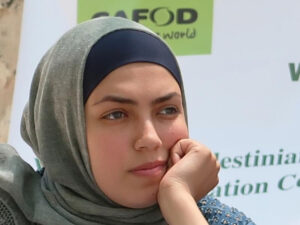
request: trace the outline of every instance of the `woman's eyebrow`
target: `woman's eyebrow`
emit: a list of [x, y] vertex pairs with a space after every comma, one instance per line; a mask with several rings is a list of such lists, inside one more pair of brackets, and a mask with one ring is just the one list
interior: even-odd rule
[[156, 99], [151, 102], [153, 105], [167, 101], [173, 98], [174, 97], [180, 97], [181, 99], [181, 95], [176, 92], [172, 92], [168, 94], [163, 96]]
[[[96, 105], [100, 103], [107, 102], [115, 102], [125, 104], [138, 105], [138, 102], [134, 100], [131, 99], [118, 96], [110, 95], [106, 95], [108, 96], [105, 96], [100, 100], [94, 103], [93, 105]], [[176, 92], [172, 92], [165, 95], [155, 99], [150, 103], [153, 105], [167, 101], [174, 97], [180, 97], [181, 99], [181, 95]]]
[[107, 102], [115, 102], [119, 103], [128, 104], [136, 105], [139, 104], [135, 101], [134, 100], [118, 96], [108, 95], [104, 97], [100, 100], [94, 103], [94, 105], [96, 105], [100, 103]]

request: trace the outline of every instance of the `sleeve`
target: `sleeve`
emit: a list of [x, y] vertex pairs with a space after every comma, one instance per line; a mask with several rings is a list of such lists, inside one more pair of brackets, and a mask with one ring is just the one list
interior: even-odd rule
[[243, 213], [234, 208], [221, 203], [220, 201], [210, 196], [206, 196], [197, 203], [197, 204], [199, 208], [210, 225], [255, 225], [255, 223]]
[[0, 187], [0, 224], [11, 225], [32, 225], [25, 217], [21, 210], [20, 209], [16, 204], [9, 194], [2, 189]]

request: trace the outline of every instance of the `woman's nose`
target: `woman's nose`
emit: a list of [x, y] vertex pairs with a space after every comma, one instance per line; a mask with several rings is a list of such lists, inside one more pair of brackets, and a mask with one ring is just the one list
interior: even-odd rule
[[162, 142], [153, 123], [149, 120], [144, 122], [140, 125], [140, 128], [136, 131], [138, 132], [136, 142], [135, 140], [134, 148], [137, 150], [157, 150], [162, 144]]

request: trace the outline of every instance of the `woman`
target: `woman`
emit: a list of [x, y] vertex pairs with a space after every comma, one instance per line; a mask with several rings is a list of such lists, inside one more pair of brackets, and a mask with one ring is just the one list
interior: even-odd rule
[[189, 139], [187, 125], [184, 92], [180, 71], [174, 56], [165, 43], [152, 32], [141, 25], [125, 19], [107, 17], [86, 22], [77, 26], [62, 37], [45, 55], [38, 66], [33, 79], [29, 101], [24, 111], [21, 129], [23, 138], [31, 147], [44, 166], [44, 171], [37, 173], [19, 157], [13, 148], [7, 145], [0, 145], [0, 206], [4, 209], [0, 217], [5, 224], [38, 224], [45, 225], [78, 224], [82, 225], [108, 224], [253, 224], [250, 220], [236, 210], [220, 204], [217, 200], [205, 196], [218, 182], [219, 165], [215, 157], [207, 147]]

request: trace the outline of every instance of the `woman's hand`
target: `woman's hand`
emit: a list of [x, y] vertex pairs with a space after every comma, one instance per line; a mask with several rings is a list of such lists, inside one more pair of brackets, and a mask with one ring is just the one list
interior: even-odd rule
[[204, 197], [204, 196], [218, 184], [218, 174], [220, 167], [214, 154], [205, 146], [193, 140], [189, 139], [182, 139], [175, 144], [171, 150], [170, 154], [169, 169], [163, 178], [160, 184], [160, 188], [173, 188], [173, 186], [179, 188], [180, 186], [191, 194], [194, 198], [197, 201]]
[[161, 208], [163, 214], [169, 224], [207, 224], [206, 221], [195, 203], [202, 198], [218, 184], [218, 174], [220, 166], [216, 159], [215, 155], [205, 146], [191, 139], [182, 139], [173, 146], [170, 153], [169, 169], [161, 181], [158, 194], [158, 202]]

